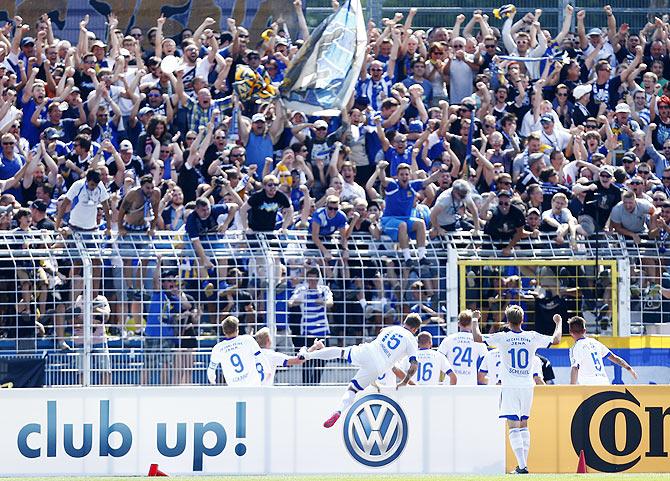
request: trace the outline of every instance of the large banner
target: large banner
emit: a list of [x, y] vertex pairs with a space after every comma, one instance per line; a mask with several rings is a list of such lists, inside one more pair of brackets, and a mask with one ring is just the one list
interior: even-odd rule
[[0, 476], [55, 475], [145, 475], [153, 462], [168, 474], [387, 473], [502, 473], [505, 466], [504, 424], [497, 418], [498, 387], [442, 387], [410, 388], [362, 394], [332, 429], [325, 429], [321, 425], [337, 406], [343, 387], [289, 387], [259, 388], [199, 387], [141, 388], [116, 386], [112, 388], [7, 390], [0, 392], [0, 448]]
[[[580, 452], [584, 450], [585, 460], [589, 471], [610, 473], [633, 472], [670, 472], [670, 386], [655, 386], [633, 385], [596, 387], [580, 386], [550, 386], [536, 387], [529, 426], [531, 437], [530, 457], [528, 463], [530, 472], [545, 473], [575, 473]], [[514, 456], [508, 445], [507, 469], [513, 469], [515, 465]]]
[[7, 388], [33, 388], [45, 386], [45, 372], [46, 358], [33, 358], [17, 357], [15, 358], [0, 358], [0, 386]]

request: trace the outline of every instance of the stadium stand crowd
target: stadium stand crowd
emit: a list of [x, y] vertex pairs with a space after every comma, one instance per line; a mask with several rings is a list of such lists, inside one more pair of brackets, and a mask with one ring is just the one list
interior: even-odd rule
[[[500, 20], [477, 11], [469, 20], [460, 14], [453, 26], [436, 26], [426, 31], [412, 28], [416, 9], [368, 27], [368, 49], [354, 94], [339, 116], [315, 117], [286, 109], [275, 99], [288, 67], [309, 34], [300, 0], [293, 2], [301, 31], [292, 39], [281, 24], [273, 23], [258, 40], [231, 18], [220, 32], [211, 18], [171, 39], [163, 34], [164, 16], [147, 32], [135, 27], [121, 31], [111, 13], [108, 38], [96, 38], [82, 18], [77, 44], [55, 38], [47, 15], [32, 26], [15, 17], [0, 28], [0, 192], [0, 229], [14, 240], [2, 249], [27, 248], [17, 238], [29, 231], [53, 231], [52, 242], [99, 232], [126, 249], [140, 249], [162, 230], [189, 241], [195, 254], [186, 279], [182, 266], [164, 256], [140, 283], [141, 262], [126, 255], [122, 266], [96, 265], [93, 270], [123, 269], [123, 285], [100, 282], [93, 291], [94, 344], [103, 345], [107, 337], [142, 338], [150, 352], [196, 348], [198, 335], [222, 333], [200, 327], [200, 316], [208, 315], [208, 299], [224, 300], [223, 312], [237, 314], [247, 333], [263, 327], [263, 319], [254, 314], [268, 300], [254, 297], [253, 258], [216, 259], [216, 243], [234, 235], [252, 249], [259, 236], [270, 240], [303, 230], [314, 257], [299, 265], [282, 264], [276, 300], [277, 330], [294, 334], [277, 338], [278, 348], [287, 352], [333, 333], [364, 340], [411, 310], [443, 323], [430, 292], [437, 265], [425, 252], [432, 241], [457, 231], [487, 234], [503, 255], [510, 255], [521, 240], [551, 233], [551, 243], [577, 248], [577, 242], [598, 232], [613, 231], [638, 243], [642, 234], [664, 246], [670, 233], [670, 25], [658, 18], [636, 33], [618, 22], [611, 7], [605, 6], [607, 26], [591, 25], [585, 13], [566, 6], [563, 28], [554, 36], [542, 27], [540, 10], [520, 16], [512, 5], [500, 9]], [[81, 301], [73, 284], [79, 265], [73, 260], [57, 265], [18, 265], [14, 279], [1, 280], [3, 337], [17, 339], [16, 350], [33, 349], [35, 336], [53, 338], [56, 348], [71, 349], [81, 343]], [[346, 282], [337, 287], [370, 324], [345, 334], [332, 315], [334, 269], [347, 269]], [[395, 243], [399, 256], [383, 265], [364, 265], [349, 253], [381, 241]], [[653, 265], [643, 295], [656, 295], [670, 283]], [[411, 283], [403, 300], [394, 295], [399, 276]]]

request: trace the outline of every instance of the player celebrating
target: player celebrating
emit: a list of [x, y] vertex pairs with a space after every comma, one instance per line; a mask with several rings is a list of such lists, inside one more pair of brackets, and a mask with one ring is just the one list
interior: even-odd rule
[[479, 311], [463, 310], [458, 317], [458, 322], [459, 332], [449, 335], [443, 340], [437, 350], [445, 355], [452, 365], [458, 380], [458, 385], [477, 385], [477, 368], [480, 358], [483, 358], [487, 350], [485, 345], [474, 341], [472, 331], [472, 321], [474, 315], [480, 316]]
[[[527, 425], [533, 398], [533, 359], [538, 348], [557, 344], [561, 341], [562, 319], [558, 314], [552, 316], [556, 326], [552, 337], [532, 331], [523, 331], [521, 327], [524, 319], [524, 310], [519, 305], [509, 305], [505, 312], [510, 331], [502, 331], [486, 336], [486, 343], [497, 346], [501, 354], [500, 378], [502, 386], [500, 417], [508, 420], [510, 444], [519, 463], [513, 474], [528, 474], [527, 461], [530, 444], [530, 435]], [[472, 329], [473, 338], [477, 342], [483, 341], [478, 322], [479, 316], [476, 310], [473, 316]]]
[[[418, 367], [416, 375], [412, 380], [413, 384], [422, 385], [440, 385], [448, 375], [451, 385], [457, 384], [457, 377], [449, 360], [440, 352], [432, 349], [432, 335], [428, 332], [420, 332], [417, 337], [419, 351], [417, 355]], [[409, 359], [405, 358], [402, 362], [403, 373], [410, 368]]]
[[613, 353], [605, 346], [597, 340], [586, 336], [585, 320], [582, 317], [576, 316], [568, 320], [570, 334], [575, 341], [574, 345], [570, 350], [571, 376], [570, 384], [591, 385], [609, 385], [610, 381], [604, 368], [603, 361], [606, 358], [630, 372], [634, 380], [638, 378], [637, 374], [627, 362]]
[[[478, 373], [478, 384], [483, 385], [494, 385], [501, 384], [500, 375], [500, 367], [502, 362], [500, 350], [495, 348], [488, 351], [482, 361]], [[535, 384], [540, 385], [546, 384], [542, 377], [542, 360], [536, 355], [533, 359], [533, 377]]]
[[[207, 371], [208, 380], [212, 384], [216, 384], [216, 368], [220, 363], [227, 385], [232, 386], [243, 386], [248, 387], [261, 385], [261, 376], [260, 372], [269, 370], [264, 364], [264, 360], [261, 355], [261, 350], [255, 339], [249, 335], [239, 335], [239, 320], [233, 316], [228, 316], [222, 323], [223, 332], [225, 337], [222, 341], [216, 344], [212, 350], [210, 362]], [[261, 370], [256, 366], [261, 363]]]
[[[261, 349], [261, 356], [265, 362], [258, 362], [256, 366], [261, 378], [261, 385], [273, 385], [277, 367], [285, 367], [304, 364], [304, 360], [296, 356], [292, 357], [276, 351], [272, 347], [272, 342], [269, 328], [265, 327], [257, 332], [254, 337]], [[319, 348], [323, 348], [324, 344], [321, 340], [315, 340], [314, 345], [310, 347], [310, 351]]]
[[335, 424], [343, 411], [353, 403], [357, 393], [373, 383], [380, 376], [388, 371], [399, 361], [408, 356], [410, 365], [404, 378], [397, 385], [397, 387], [405, 386], [418, 370], [417, 356], [418, 352], [417, 340], [415, 336], [421, 326], [421, 317], [416, 314], [409, 314], [401, 326], [390, 326], [382, 329], [376, 339], [371, 342], [342, 348], [338, 347], [329, 347], [311, 352], [302, 352], [298, 354], [306, 359], [321, 359], [326, 360], [343, 359], [359, 368], [342, 398], [339, 408], [324, 422], [323, 427], [330, 428]]

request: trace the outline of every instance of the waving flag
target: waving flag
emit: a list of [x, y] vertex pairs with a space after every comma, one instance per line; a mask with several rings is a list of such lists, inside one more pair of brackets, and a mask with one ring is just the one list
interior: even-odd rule
[[367, 36], [362, 8], [359, 0], [348, 0], [341, 7], [318, 26], [297, 54], [280, 87], [280, 93], [286, 107], [291, 110], [298, 110], [310, 114], [326, 110], [342, 110], [352, 94], [362, 66], [366, 52]]

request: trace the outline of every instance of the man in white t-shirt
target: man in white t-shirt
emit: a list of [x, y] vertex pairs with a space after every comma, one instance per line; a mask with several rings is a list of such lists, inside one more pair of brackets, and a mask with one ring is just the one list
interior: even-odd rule
[[486, 346], [479, 342], [474, 342], [472, 331], [473, 316], [480, 316], [479, 311], [463, 310], [458, 317], [458, 324], [459, 332], [450, 335], [445, 338], [438, 347], [438, 351], [446, 356], [450, 362], [458, 379], [458, 385], [477, 385], [477, 373], [478, 365], [481, 361], [486, 353]]
[[[524, 311], [519, 305], [509, 305], [505, 312], [509, 330], [487, 335], [485, 342], [496, 346], [501, 351], [500, 379], [502, 388], [499, 418], [507, 418], [510, 444], [519, 463], [513, 474], [528, 474], [527, 461], [530, 444], [530, 435], [527, 425], [533, 398], [534, 377], [533, 361], [537, 349], [560, 343], [562, 328], [562, 319], [560, 315], [554, 315], [553, 319], [556, 326], [552, 337], [532, 331], [523, 331], [521, 327], [524, 320]], [[479, 316], [474, 315], [472, 325], [473, 340], [482, 343], [483, 339], [478, 324]]]
[[[227, 386], [237, 386], [250, 387], [261, 386], [261, 371], [269, 370], [262, 356], [260, 347], [254, 338], [249, 335], [239, 335], [239, 320], [233, 316], [228, 316], [222, 324], [224, 339], [215, 345], [212, 350], [210, 362], [207, 371], [207, 378], [211, 384], [216, 384], [216, 369], [220, 364]], [[257, 364], [261, 364], [261, 369], [257, 368]]]
[[[496, 385], [501, 383], [500, 376], [500, 372], [502, 360], [501, 354], [499, 349], [495, 348], [488, 351], [481, 363], [478, 373], [478, 384], [483, 385]], [[543, 379], [542, 374], [542, 362], [538, 355], [534, 356], [532, 363], [533, 377], [535, 384], [540, 385], [546, 384]]]
[[356, 394], [372, 384], [380, 376], [386, 373], [402, 359], [408, 356], [410, 365], [404, 378], [395, 385], [398, 387], [405, 386], [418, 371], [418, 349], [417, 340], [415, 336], [421, 326], [421, 317], [416, 314], [409, 314], [401, 326], [390, 326], [382, 329], [376, 339], [371, 342], [347, 347], [329, 347], [311, 352], [301, 351], [298, 355], [306, 360], [313, 359], [331, 360], [336, 359], [341, 359], [359, 367], [341, 400], [340, 407], [323, 423], [324, 427], [329, 428], [335, 424], [344, 410], [353, 404]]
[[110, 195], [101, 181], [101, 175], [99, 171], [91, 169], [87, 171], [85, 179], [76, 180], [68, 190], [62, 202], [59, 206], [55, 222], [56, 229], [60, 228], [64, 214], [70, 209], [69, 228], [74, 231], [94, 231], [98, 229], [97, 210], [98, 204], [102, 205], [107, 225], [106, 233], [110, 237], [112, 221], [109, 201]]
[[610, 385], [610, 380], [605, 370], [603, 360], [606, 358], [628, 371], [634, 379], [638, 378], [637, 374], [627, 362], [610, 351], [609, 349], [596, 339], [586, 336], [585, 320], [581, 317], [575, 316], [568, 321], [570, 334], [575, 341], [574, 345], [570, 350], [571, 378], [570, 383], [584, 385]]
[[[419, 351], [417, 355], [418, 367], [415, 377], [412, 378], [413, 384], [420, 385], [440, 385], [449, 377], [449, 384], [454, 386], [457, 382], [457, 376], [454, 372], [453, 367], [445, 355], [438, 351], [432, 349], [432, 335], [428, 332], [421, 332], [417, 337]], [[409, 358], [405, 358], [400, 365], [402, 370], [406, 372], [410, 366]]]

